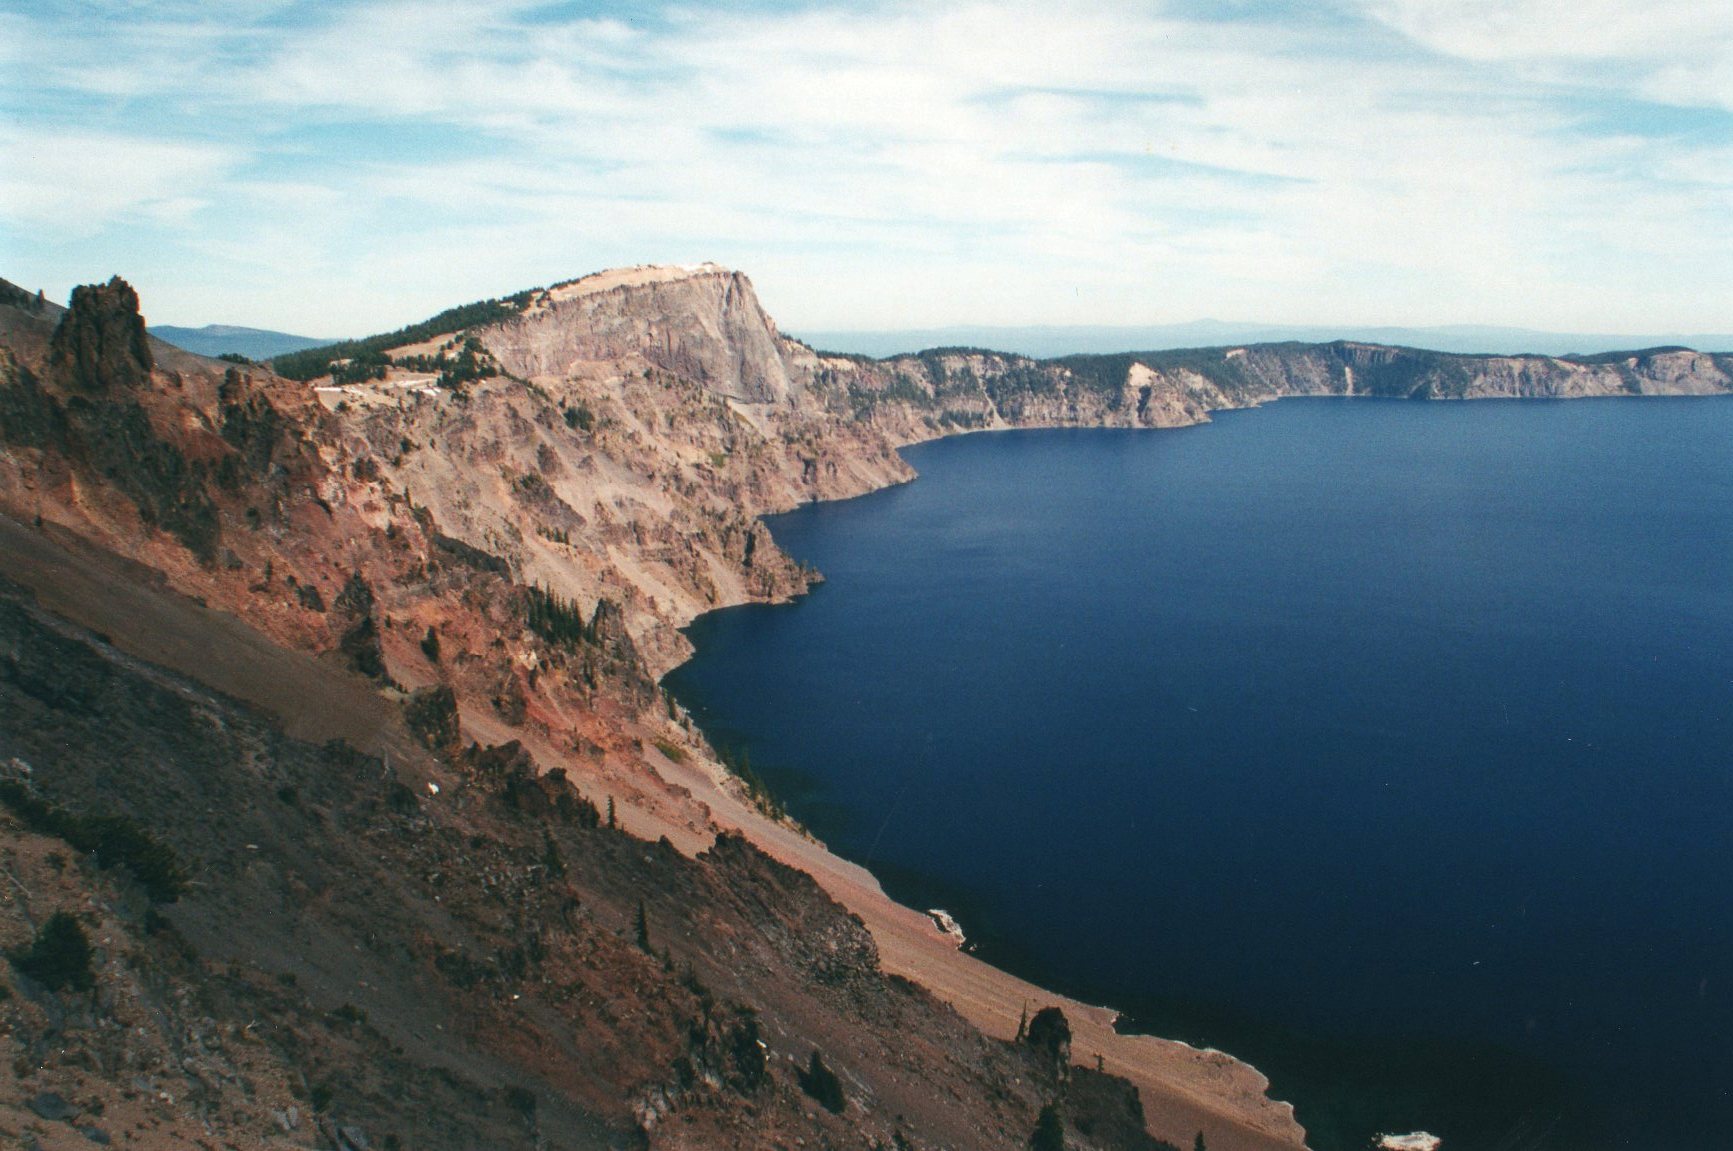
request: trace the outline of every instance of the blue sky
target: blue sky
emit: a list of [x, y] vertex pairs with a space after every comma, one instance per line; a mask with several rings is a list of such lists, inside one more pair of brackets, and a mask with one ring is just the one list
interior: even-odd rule
[[238, 323], [329, 336], [390, 328], [453, 304], [628, 263], [717, 261], [748, 272], [777, 320], [790, 330], [1030, 324], [1157, 324], [1209, 317], [1277, 323], [1403, 324], [1490, 323], [1579, 331], [1726, 331], [1733, 313], [1733, 4], [1720, 0], [1351, 0], [1338, 3], [726, 4], [176, 2], [0, 3], [0, 275], [61, 298], [73, 284], [122, 273], [140, 288], [152, 323]]

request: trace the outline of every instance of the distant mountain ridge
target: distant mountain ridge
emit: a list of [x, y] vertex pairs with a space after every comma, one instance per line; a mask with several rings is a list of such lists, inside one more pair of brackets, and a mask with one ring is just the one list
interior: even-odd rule
[[[1465, 355], [1502, 356], [1591, 356], [1634, 349], [1687, 348], [1704, 352], [1733, 352], [1733, 333], [1569, 333], [1510, 326], [1465, 324], [1426, 326], [1372, 325], [1290, 325], [1203, 319], [1161, 325], [962, 325], [901, 329], [802, 329], [783, 332], [818, 351], [887, 359], [938, 349], [971, 348], [1041, 359], [1283, 343], [1327, 344], [1344, 341]], [[149, 327], [149, 334], [184, 350], [211, 357], [233, 353], [264, 361], [312, 349], [346, 349], [358, 341], [344, 337], [314, 337], [237, 325], [207, 324], [200, 327], [161, 325]], [[0, 279], [1, 290], [23, 303], [34, 294]], [[522, 305], [517, 296], [466, 306]], [[464, 315], [455, 327], [469, 327], [481, 318]], [[62, 306], [49, 300], [48, 306], [58, 313]]]
[[208, 324], [197, 328], [163, 325], [149, 327], [150, 334], [165, 342], [197, 354], [212, 357], [228, 354], [237, 354], [259, 360], [332, 343], [332, 339], [307, 337], [278, 331], [231, 325]]
[[1081, 355], [1295, 342], [1313, 344], [1349, 341], [1471, 355], [1588, 355], [1662, 346], [1683, 346], [1702, 351], [1733, 351], [1733, 334], [1698, 333], [1602, 334], [1567, 333], [1488, 325], [1447, 325], [1430, 327], [1262, 324], [1208, 320], [1149, 326], [1066, 325], [1006, 326], [960, 325], [927, 329], [855, 330], [798, 330], [787, 333], [820, 350], [885, 358], [936, 348], [959, 347], [986, 348], [1041, 359]]

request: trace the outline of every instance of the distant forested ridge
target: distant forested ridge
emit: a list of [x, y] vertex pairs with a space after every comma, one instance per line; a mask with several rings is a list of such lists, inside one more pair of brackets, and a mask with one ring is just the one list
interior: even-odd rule
[[166, 325], [151, 327], [149, 333], [160, 340], [193, 353], [214, 358], [225, 356], [241, 356], [251, 360], [262, 360], [330, 343], [330, 339], [303, 336], [271, 330], [229, 325], [211, 324], [196, 328]]
[[425, 321], [382, 334], [328, 344], [274, 357], [271, 364], [278, 374], [290, 379], [305, 381], [327, 374], [334, 361], [354, 359], [383, 360], [382, 353], [388, 350], [516, 316], [542, 289], [526, 289], [505, 298], [492, 298], [448, 309]]

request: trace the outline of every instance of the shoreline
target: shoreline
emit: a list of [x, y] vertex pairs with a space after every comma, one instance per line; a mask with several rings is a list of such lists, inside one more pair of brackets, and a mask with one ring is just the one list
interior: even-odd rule
[[[886, 970], [908, 976], [954, 1006], [985, 1032], [1003, 1039], [1013, 1036], [1022, 1005], [1010, 999], [1028, 995], [1032, 1009], [1038, 1001], [1060, 1004], [1073, 1024], [1077, 1061], [1084, 1062], [1099, 1052], [1110, 1069], [1136, 1083], [1150, 1113], [1179, 1095], [1195, 1105], [1212, 1098], [1250, 1109], [1260, 1121], [1236, 1135], [1225, 1129], [1219, 1136], [1203, 1126], [1210, 1147], [1304, 1147], [1306, 1136], [1291, 1103], [1269, 1097], [1269, 1078], [1253, 1064], [1212, 1046], [1199, 1047], [1157, 1035], [1115, 1030], [1123, 1012], [1055, 992], [979, 957], [971, 949], [961, 952], [927, 912], [895, 901], [868, 868], [836, 853], [816, 837], [806, 836], [798, 849], [784, 840], [789, 831], [735, 798], [725, 782], [670, 762], [656, 766], [665, 779], [691, 791], [717, 814], [726, 812], [732, 829], [741, 831], [770, 854], [811, 874], [831, 895], [865, 920], [880, 946]], [[1211, 410], [1200, 419], [1158, 427], [1106, 428], [1074, 424], [969, 428], [897, 443], [898, 450], [943, 440], [988, 433], [1115, 430], [1145, 432], [1204, 426], [1216, 411], [1251, 411], [1284, 399], [1402, 399], [1321, 392], [1271, 397], [1249, 405]], [[1465, 400], [1697, 399], [1729, 397], [1725, 392], [1710, 395], [1536, 396], [1476, 395], [1450, 398]], [[1244, 1077], [1226, 1095], [1191, 1092], [1201, 1080], [1221, 1086], [1233, 1076], [1219, 1074], [1222, 1063], [1241, 1069]], [[845, 498], [857, 498], [919, 479], [919, 473]], [[792, 603], [796, 596], [777, 601], [748, 601], [718, 605], [713, 611], [755, 603]], [[1244, 1094], [1253, 1085], [1263, 1100], [1261, 1107]], [[793, 509], [764, 512], [757, 522]], [[1217, 1065], [1208, 1074], [1198, 1075], [1205, 1063]], [[950, 967], [946, 957], [966, 961]], [[1178, 1084], [1166, 1078], [1179, 1072]], [[1157, 1135], [1176, 1142], [1173, 1133]]]
[[[1309, 1146], [1292, 1104], [1269, 1095], [1270, 1080], [1252, 1064], [1221, 1050], [1149, 1034], [1118, 1032], [1121, 1009], [1087, 1003], [1051, 990], [993, 964], [958, 945], [929, 912], [893, 899], [870, 869], [839, 854], [812, 833], [772, 821], [739, 796], [736, 778], [720, 763], [676, 762], [658, 750], [653, 764], [648, 750], [644, 760], [670, 785], [696, 800], [714, 826], [740, 832], [766, 853], [811, 875], [827, 893], [864, 921], [879, 947], [884, 970], [911, 979], [958, 1011], [985, 1034], [1005, 1041], [1014, 1037], [1026, 1012], [1051, 1004], [1062, 1008], [1072, 1027], [1074, 1061], [1086, 1064], [1091, 1059], [1137, 1086], [1151, 1134], [1184, 1146], [1199, 1132], [1216, 1151], [1305, 1151]], [[907, 464], [902, 449], [975, 434], [1077, 430], [1155, 432], [1207, 425], [1207, 412], [1202, 418], [1165, 426], [1102, 429], [1097, 425], [1010, 426], [970, 428], [894, 443], [897, 456]], [[692, 855], [708, 846], [646, 812], [648, 827]], [[810, 591], [781, 599], [720, 604], [676, 626], [682, 632], [704, 614], [752, 604], [791, 604]], [[912, 474], [836, 500], [814, 499], [795, 507], [864, 497], [919, 480]], [[755, 522], [796, 509], [791, 506], [760, 513]], [[693, 656], [658, 673], [657, 684]]]
[[[709, 809], [710, 822], [722, 829], [742, 832], [767, 854], [812, 876], [829, 895], [863, 920], [877, 943], [883, 969], [914, 981], [950, 1005], [988, 1036], [1009, 1041], [1014, 1036], [1025, 1007], [1060, 1006], [1072, 1026], [1074, 1061], [1089, 1064], [1098, 1054], [1105, 1069], [1137, 1085], [1152, 1133], [1171, 1142], [1188, 1142], [1201, 1130], [1210, 1147], [1233, 1151], [1306, 1147], [1292, 1104], [1268, 1098], [1268, 1079], [1252, 1065], [1227, 1054], [1155, 1036], [1118, 1033], [1114, 1026], [1122, 1013], [1111, 1007], [1090, 1004], [1043, 988], [956, 947], [926, 913], [893, 900], [868, 869], [832, 852], [823, 842], [787, 826], [770, 822], [696, 761], [676, 763], [657, 752], [654, 765], [665, 783], [680, 788]], [[648, 813], [636, 812], [645, 826], [628, 828], [636, 834], [663, 834], [689, 854], [708, 847], [709, 835], [673, 825]]]

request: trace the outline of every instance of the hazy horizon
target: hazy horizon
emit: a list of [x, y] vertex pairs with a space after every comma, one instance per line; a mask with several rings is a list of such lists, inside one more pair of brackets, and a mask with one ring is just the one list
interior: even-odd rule
[[[1702, 333], [1565, 333], [1522, 328], [1463, 324], [1415, 328], [1352, 324], [1295, 326], [1204, 319], [1165, 325], [955, 325], [936, 328], [799, 330], [783, 329], [783, 333], [822, 351], [882, 358], [946, 347], [975, 347], [1043, 359], [1079, 354], [1115, 354], [1225, 345], [1286, 342], [1322, 343], [1341, 339], [1461, 354], [1500, 355], [1587, 355], [1677, 345], [1705, 352], [1733, 352], [1733, 335]], [[150, 324], [152, 335], [201, 354], [215, 354], [211, 349], [238, 351], [261, 359], [273, 353], [254, 351], [280, 338], [286, 350], [377, 334], [359, 331], [339, 336], [318, 336], [213, 321], [195, 325]], [[227, 338], [235, 343], [231, 350], [222, 343]]]
[[978, 347], [1042, 358], [1079, 354], [1112, 354], [1227, 345], [1288, 342], [1319, 343], [1346, 340], [1460, 354], [1495, 355], [1585, 355], [1677, 345], [1704, 352], [1733, 352], [1733, 334], [1701, 333], [1573, 333], [1488, 325], [1442, 325], [1427, 327], [1360, 325], [1279, 325], [1204, 319], [1168, 325], [1034, 325], [1016, 326], [960, 325], [926, 329], [844, 329], [783, 332], [819, 350], [880, 357], [944, 347]]

